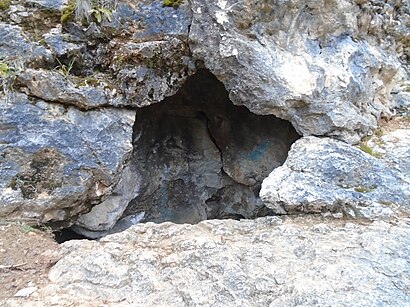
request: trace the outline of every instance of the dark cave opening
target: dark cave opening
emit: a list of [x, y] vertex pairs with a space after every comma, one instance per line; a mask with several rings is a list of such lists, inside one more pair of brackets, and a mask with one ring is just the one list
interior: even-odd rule
[[90, 239], [85, 236], [74, 231], [70, 228], [63, 228], [65, 229], [58, 230], [53, 232], [54, 238], [55, 241], [59, 244], [63, 243], [67, 241], [74, 240], [79, 240]]
[[233, 105], [223, 84], [208, 70], [201, 69], [194, 75], [189, 77], [181, 89], [174, 95], [159, 103], [138, 110], [133, 139], [134, 151], [132, 160], [141, 178], [140, 194], [128, 205], [125, 215], [130, 215], [142, 212], [146, 213], [143, 222], [157, 222], [194, 223], [208, 219], [249, 219], [272, 214], [269, 209], [264, 206], [258, 196], [262, 180], [275, 168], [283, 164], [291, 145], [299, 136], [289, 122], [270, 115], [261, 116], [251, 113], [246, 107]]

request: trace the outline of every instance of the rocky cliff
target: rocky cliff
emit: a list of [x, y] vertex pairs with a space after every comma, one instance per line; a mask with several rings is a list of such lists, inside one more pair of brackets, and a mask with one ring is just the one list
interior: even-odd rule
[[[53, 284], [41, 291], [38, 304], [54, 291], [61, 292], [62, 305], [91, 301], [114, 304], [193, 305], [283, 305], [349, 305], [409, 305], [409, 284], [408, 215], [410, 211], [410, 154], [409, 111], [410, 5], [408, 1], [300, 0], [277, 1], [225, 0], [122, 0], [0, 0], [0, 219], [46, 224], [56, 230], [68, 227], [92, 239], [127, 230], [95, 242], [65, 243], [61, 261], [49, 273]], [[394, 128], [377, 128], [394, 116], [397, 121]], [[271, 217], [302, 214], [301, 219]], [[73, 293], [80, 295], [77, 301], [69, 297]], [[154, 224], [168, 221], [183, 224]]]
[[[22, 217], [61, 227], [75, 223], [78, 231], [103, 233], [113, 228], [118, 220], [124, 217], [157, 221], [196, 222], [203, 219], [228, 217], [249, 218], [284, 211], [275, 209], [283, 200], [262, 197], [265, 201], [276, 204], [266, 207], [257, 196], [262, 180], [285, 161], [290, 145], [301, 136], [327, 136], [352, 144], [372, 133], [381, 117], [391, 117], [392, 92], [406, 107], [406, 72], [408, 56], [408, 3], [404, 1], [288, 1], [284, 2], [258, 1], [182, 1], [166, 3], [159, 1], [3, 1], [0, 12], [1, 108], [1, 185], [0, 214], [4, 217]], [[409, 183], [398, 175], [385, 185], [392, 195]], [[408, 201], [408, 192], [380, 201], [402, 206]], [[378, 183], [350, 179], [349, 185], [374, 185]], [[293, 208], [310, 201], [303, 197], [293, 201]], [[296, 156], [309, 141], [302, 141], [294, 149]], [[319, 208], [337, 207], [335, 201], [325, 202]], [[319, 172], [325, 172], [333, 166], [325, 164]], [[300, 186], [302, 190], [309, 186], [304, 178]], [[340, 196], [350, 207], [350, 197]], [[271, 190], [282, 189], [276, 182]], [[273, 172], [274, 181], [283, 180]], [[371, 167], [370, 173], [380, 171]]]

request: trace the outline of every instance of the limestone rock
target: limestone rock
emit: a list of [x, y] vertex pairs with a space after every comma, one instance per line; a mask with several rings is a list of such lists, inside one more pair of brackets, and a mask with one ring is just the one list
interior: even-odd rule
[[396, 130], [387, 132], [387, 133], [380, 136], [375, 135], [367, 142], [368, 146], [391, 168], [396, 169], [404, 174], [409, 178], [410, 176], [410, 129], [398, 129]]
[[[156, 306], [336, 306], [407, 306], [409, 302], [410, 281], [409, 268], [410, 227], [407, 220], [400, 220], [392, 224], [380, 221], [364, 225], [311, 217], [279, 219], [272, 216], [255, 220], [222, 220], [205, 221], [195, 225], [178, 225], [167, 223], [156, 225], [151, 223], [134, 226], [124, 232], [105, 237], [99, 241], [70, 241], [63, 244], [62, 258], [51, 270], [49, 276], [51, 283], [38, 291], [38, 297], [25, 299], [23, 302], [31, 306], [51, 305], [56, 302], [60, 306], [85, 304], [119, 306], [135, 305]], [[18, 306], [23, 303], [12, 299], [7, 302], [9, 306]]]
[[[388, 217], [405, 212], [410, 212], [410, 181], [409, 174], [400, 172], [382, 161], [356, 148], [342, 142], [326, 138], [306, 137], [296, 142], [291, 148], [288, 158], [283, 166], [275, 169], [263, 182], [260, 196], [263, 202], [279, 214], [298, 213], [317, 213], [321, 212], [342, 213], [349, 217], [370, 219]], [[408, 161], [408, 145], [403, 153], [407, 156], [406, 161]]]
[[226, 1], [192, 0], [193, 19], [189, 39], [194, 58], [202, 60], [207, 68], [221, 80], [229, 91], [231, 100], [238, 105], [244, 105], [257, 114], [272, 114], [291, 121], [300, 135], [326, 135], [354, 143], [376, 127], [377, 121], [382, 114], [389, 114], [388, 105], [388, 88], [399, 67], [397, 59], [389, 53], [361, 39], [357, 41], [358, 32], [357, 17], [361, 11], [358, 5], [348, 1], [333, 1], [323, 2], [300, 0], [274, 3], [267, 1], [250, 2], [241, 0], [234, 3]]
[[[92, 78], [95, 72], [94, 66], [98, 66], [100, 71], [107, 75], [102, 79], [110, 79], [110, 86], [116, 89], [125, 99], [127, 105], [135, 107], [141, 107], [162, 101], [165, 97], [172, 96], [182, 85], [187, 77], [195, 71], [195, 66], [191, 58], [187, 40], [191, 17], [191, 12], [187, 3], [182, 5], [176, 10], [170, 7], [164, 7], [160, 1], [149, 1], [145, 0], [135, 3], [119, 2], [112, 11], [111, 21], [105, 21], [100, 26], [92, 22], [86, 27], [80, 27], [77, 23], [69, 22], [63, 25], [63, 30], [67, 32], [65, 39], [69, 42], [71, 41], [80, 42], [86, 45], [82, 53], [75, 57], [77, 62], [81, 64], [79, 68]], [[58, 37], [57, 33], [54, 38]]]
[[[7, 93], [8, 103], [19, 106], [14, 112], [10, 106], [5, 107], [8, 115], [2, 118], [5, 134], [9, 139], [17, 121], [33, 118], [31, 123], [7, 149], [21, 153], [21, 163], [5, 169], [4, 186], [10, 189], [0, 197], [7, 199], [7, 212], [17, 212], [29, 203], [31, 207], [60, 208], [68, 196], [67, 210], [49, 218], [30, 210], [29, 216], [45, 221], [66, 219], [70, 225], [73, 217], [87, 212], [100, 203], [91, 213], [102, 220], [92, 220], [87, 227], [84, 218], [77, 226], [91, 232], [111, 232], [114, 221], [121, 219], [126, 227], [139, 219], [162, 221], [171, 216], [183, 215], [177, 205], [187, 208], [185, 218], [191, 215], [193, 221], [214, 217], [250, 218], [272, 212], [265, 208], [258, 197], [261, 180], [274, 168], [283, 164], [290, 144], [299, 137], [290, 125], [301, 135], [329, 136], [354, 143], [375, 128], [381, 116], [390, 116], [390, 92], [401, 60], [405, 72], [408, 50], [408, 3], [403, 1], [356, 1], [334, 0], [328, 1], [294, 0], [277, 3], [270, 1], [185, 1], [177, 7], [165, 7], [162, 1], [97, 1], [106, 11], [100, 20], [94, 19], [89, 10], [78, 11], [61, 22], [61, 11], [68, 1], [18, 0], [0, 12], [0, 60], [3, 67], [7, 66], [7, 76], [0, 76], [0, 91]], [[132, 112], [120, 109], [154, 108], [161, 101], [168, 103], [180, 98], [178, 90], [185, 91], [193, 75], [202, 71], [205, 66], [221, 81], [229, 93], [230, 102], [242, 106], [242, 114], [231, 112], [233, 106], [221, 108], [218, 98], [204, 89], [188, 99], [193, 104], [207, 98], [208, 107], [167, 109], [180, 120], [171, 120], [155, 127], [162, 131], [163, 155], [152, 158], [149, 150], [158, 148], [156, 133], [143, 135], [139, 140], [137, 130], [131, 140]], [[54, 138], [27, 153], [20, 146], [41, 136], [41, 130]], [[47, 202], [38, 196], [57, 192], [61, 181], [75, 187], [62, 198], [46, 196]], [[33, 155], [35, 163], [44, 164], [45, 156], [52, 170], [50, 178], [30, 167]], [[115, 162], [111, 167], [88, 162], [100, 160], [107, 150], [112, 150]], [[60, 146], [56, 140], [65, 139], [79, 129], [89, 144], [85, 147], [72, 137]], [[70, 150], [78, 154], [68, 162], [78, 166], [73, 174], [63, 166]], [[254, 113], [265, 115], [243, 121], [244, 106]], [[34, 200], [20, 199], [17, 193], [20, 187]], [[41, 184], [24, 183], [30, 176], [42, 180]], [[128, 190], [118, 183], [121, 177], [131, 185]], [[165, 135], [167, 129], [178, 126], [174, 136]], [[268, 124], [273, 115], [289, 120], [292, 124], [276, 119]], [[132, 140], [135, 146], [133, 158], [129, 160]], [[106, 130], [103, 121], [118, 128]], [[97, 182], [103, 182], [103, 189], [91, 187]], [[134, 169], [131, 179], [125, 172], [130, 168]], [[23, 97], [24, 103], [16, 103], [15, 97]], [[140, 147], [142, 141], [151, 145], [144, 149]], [[38, 104], [46, 111], [35, 111]], [[108, 200], [108, 193], [119, 193]], [[77, 119], [71, 122], [67, 119], [68, 115]], [[94, 135], [103, 135], [101, 142]]]
[[399, 113], [403, 113], [405, 115], [410, 115], [410, 92], [404, 92], [404, 91], [395, 95], [391, 105], [394, 110]]
[[0, 216], [10, 218], [14, 216], [37, 220], [41, 222], [67, 222], [79, 213], [90, 210], [91, 206], [101, 202], [118, 182], [121, 171], [132, 151], [131, 138], [135, 112], [126, 110], [112, 109], [84, 112], [72, 107], [66, 107], [56, 104], [49, 104], [37, 99], [30, 99], [26, 95], [15, 93], [7, 98], [0, 96], [0, 110], [2, 115], [0, 119], [0, 173]]
[[[121, 173], [121, 178], [110, 196], [100, 204], [93, 207], [89, 213], [80, 216], [76, 221], [73, 230], [90, 238], [96, 238], [104, 236], [110, 232], [121, 218], [126, 208], [133, 199], [138, 196], [141, 180], [133, 164], [128, 164]], [[134, 224], [143, 219], [143, 214], [140, 219], [134, 222]]]

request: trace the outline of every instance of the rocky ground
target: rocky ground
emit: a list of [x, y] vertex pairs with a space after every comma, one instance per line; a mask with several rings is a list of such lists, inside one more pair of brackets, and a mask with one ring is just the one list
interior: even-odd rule
[[59, 254], [62, 258], [49, 272], [50, 281], [45, 283], [41, 276], [34, 279], [30, 285], [37, 287], [37, 291], [27, 297], [13, 297], [3, 298], [3, 306], [264, 306], [406, 306], [410, 304], [410, 219], [403, 219], [387, 222], [378, 221], [370, 223], [332, 220], [317, 216], [287, 218], [267, 217], [254, 220], [219, 220], [205, 221], [195, 225], [179, 225], [168, 223], [155, 225], [151, 223], [136, 225], [124, 232], [108, 236], [98, 241], [70, 241], [61, 245]]

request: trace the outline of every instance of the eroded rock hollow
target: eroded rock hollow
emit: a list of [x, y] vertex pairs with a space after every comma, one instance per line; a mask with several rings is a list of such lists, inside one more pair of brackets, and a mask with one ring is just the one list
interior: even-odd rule
[[283, 164], [292, 143], [299, 137], [290, 123], [272, 116], [257, 116], [244, 107], [233, 106], [224, 87], [208, 70], [202, 69], [189, 78], [176, 95], [166, 98], [163, 102], [140, 109], [137, 113], [133, 139], [134, 151], [132, 162], [140, 177], [140, 187], [139, 194], [130, 204], [125, 213], [130, 215], [145, 211], [144, 220], [158, 222], [171, 221], [179, 223], [194, 223], [207, 219], [238, 218], [252, 218], [265, 215], [269, 213], [258, 197], [261, 182], [275, 168]]

